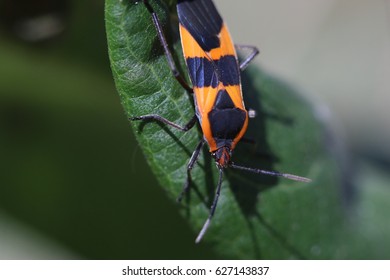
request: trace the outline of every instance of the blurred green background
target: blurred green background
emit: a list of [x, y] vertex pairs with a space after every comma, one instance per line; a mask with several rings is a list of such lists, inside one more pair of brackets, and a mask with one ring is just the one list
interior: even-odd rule
[[[198, 246], [193, 245], [194, 234], [177, 211], [177, 206], [168, 200], [151, 173], [133, 136], [114, 87], [108, 60], [104, 23], [104, 0], [73, 1], [57, 0], [18, 1], [0, 0], [0, 259], [61, 259], [65, 258], [110, 259], [157, 259], [214, 258], [212, 251], [202, 244]], [[236, 42], [258, 45], [262, 52], [257, 60], [265, 69], [285, 79], [303, 92], [309, 99], [324, 100], [330, 110], [324, 109], [324, 116], [331, 117], [351, 156], [358, 193], [360, 219], [372, 221], [372, 227], [366, 229], [369, 236], [389, 237], [390, 225], [386, 221], [390, 196], [390, 150], [387, 144], [390, 140], [390, 116], [387, 108], [390, 103], [390, 3], [384, 0], [364, 1], [347, 0], [289, 1], [220, 1], [215, 1], [227, 22]], [[376, 223], [382, 223], [379, 231]]]

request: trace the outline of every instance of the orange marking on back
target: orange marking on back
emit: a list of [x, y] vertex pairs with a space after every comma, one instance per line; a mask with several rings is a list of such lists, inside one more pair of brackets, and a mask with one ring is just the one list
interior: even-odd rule
[[226, 25], [224, 24], [219, 35], [220, 41], [220, 47], [213, 49], [209, 52], [205, 52], [199, 45], [185, 27], [181, 25], [179, 25], [180, 36], [184, 55], [185, 58], [192, 57], [206, 57], [212, 60], [218, 60], [221, 56], [228, 55], [232, 55], [236, 57], [236, 53], [233, 42], [231, 38], [230, 34]]
[[[193, 88], [195, 96], [194, 96], [197, 108], [198, 113], [201, 118], [201, 126], [204, 137], [208, 143], [210, 148], [210, 152], [214, 152], [217, 148], [214, 138], [213, 139], [210, 123], [208, 118], [208, 114], [213, 108], [219, 90], [225, 89], [228, 93], [236, 107], [246, 111], [242, 98], [241, 94], [241, 90], [240, 86], [224, 86], [221, 82], [216, 88], [208, 87], [204, 87], [200, 88], [196, 87]], [[240, 132], [233, 141], [231, 149], [233, 150], [235, 146], [240, 140], [245, 133], [247, 129], [248, 121], [248, 113], [245, 122]]]
[[214, 60], [220, 59], [221, 56], [230, 55], [232, 55], [236, 57], [236, 53], [233, 42], [227, 27], [224, 23], [223, 25], [219, 36], [220, 40], [220, 47], [218, 48], [213, 49], [209, 52], [209, 56]]
[[180, 23], [179, 28], [180, 34], [183, 52], [185, 58], [192, 57], [207, 57], [205, 52], [203, 50], [191, 35]]

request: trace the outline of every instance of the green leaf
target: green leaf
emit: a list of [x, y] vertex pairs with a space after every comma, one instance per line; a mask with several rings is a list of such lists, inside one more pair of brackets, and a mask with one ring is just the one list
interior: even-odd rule
[[[288, 86], [276, 80], [255, 67], [251, 66], [242, 75], [243, 90], [246, 107], [256, 110], [258, 116], [250, 121], [247, 137], [256, 139], [256, 145], [240, 143], [232, 158], [236, 164], [295, 174], [313, 179], [309, 184], [253, 174], [235, 170], [226, 170], [220, 199], [214, 218], [201, 246], [212, 246], [218, 257], [247, 259], [256, 258], [346, 258], [347, 253], [338, 248], [342, 241], [343, 211], [340, 199], [341, 185], [337, 166], [329, 155], [325, 145], [325, 135], [323, 126], [313, 112], [312, 106], [298, 95]], [[171, 74], [150, 15], [142, 2], [106, 0], [106, 25], [110, 58], [117, 89], [127, 117], [156, 113], [178, 124], [184, 125], [194, 114], [192, 98], [185, 92]], [[151, 168], [170, 199], [175, 200], [181, 192], [186, 176], [186, 166], [190, 156], [202, 136], [197, 127], [186, 133], [153, 122], [132, 122], [136, 137]], [[206, 147], [193, 171], [193, 182], [191, 191], [178, 208], [194, 230], [194, 239], [208, 216], [211, 203], [213, 199], [218, 175], [212, 158]], [[170, 5], [172, 12], [172, 23], [169, 16], [168, 6], [161, 1], [151, 1], [163, 25], [175, 59], [181, 67], [182, 73], [186, 73], [181, 53], [174, 8]], [[158, 205], [153, 205], [154, 211], [158, 211]]]

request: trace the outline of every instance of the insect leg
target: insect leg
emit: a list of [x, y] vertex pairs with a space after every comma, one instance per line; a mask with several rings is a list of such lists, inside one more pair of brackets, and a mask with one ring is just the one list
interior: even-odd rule
[[205, 234], [210, 224], [212, 218], [214, 214], [218, 201], [220, 194], [222, 182], [223, 173], [223, 169], [221, 167], [219, 170], [219, 178], [217, 188], [215, 195], [214, 200], [210, 209], [209, 217], [208, 218], [202, 228], [195, 241], [195, 243], [199, 243]]
[[187, 92], [192, 93], [193, 93], [193, 89], [189, 86], [185, 80], [181, 75], [177, 68], [172, 55], [169, 49], [169, 46], [166, 39], [160, 22], [156, 13], [150, 4], [148, 0], [143, 0], [143, 2], [151, 15], [153, 23], [157, 31], [157, 34], [162, 46], [170, 68], [172, 73], [176, 79]]
[[187, 165], [187, 177], [182, 191], [177, 199], [178, 203], [179, 201], [180, 203], [184, 195], [185, 194], [189, 191], [191, 180], [191, 172], [196, 162], [199, 157], [201, 151], [204, 144], [204, 139], [202, 139], [198, 144], [191, 157]]
[[129, 118], [129, 120], [134, 121], [138, 120], [147, 121], [151, 120], [166, 124], [180, 130], [185, 132], [191, 129], [195, 124], [197, 120], [197, 119], [196, 115], [193, 116], [188, 123], [183, 126], [182, 126], [170, 121], [163, 117], [159, 115], [155, 114], [149, 114], [147, 115], [146, 115], [134, 117]]
[[244, 49], [250, 49], [251, 51], [247, 57], [240, 63], [240, 70], [243, 71], [255, 57], [255, 56], [259, 54], [259, 51], [257, 47], [249, 45], [237, 45], [236, 43], [235, 47], [237, 50]]

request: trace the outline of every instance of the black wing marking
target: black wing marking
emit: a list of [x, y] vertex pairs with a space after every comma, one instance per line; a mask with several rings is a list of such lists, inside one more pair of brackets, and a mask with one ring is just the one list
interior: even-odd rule
[[226, 90], [220, 90], [217, 95], [217, 97], [213, 108], [208, 114], [210, 124], [213, 137], [217, 144], [218, 149], [223, 146], [229, 146], [233, 141], [242, 129], [244, 125], [246, 117], [246, 112], [243, 110], [236, 107], [233, 102]]
[[218, 36], [221, 30], [223, 23], [223, 21], [214, 4], [211, 0], [178, 0], [177, 9], [180, 24], [183, 25], [194, 38], [204, 51], [209, 51], [220, 46], [220, 40]]

